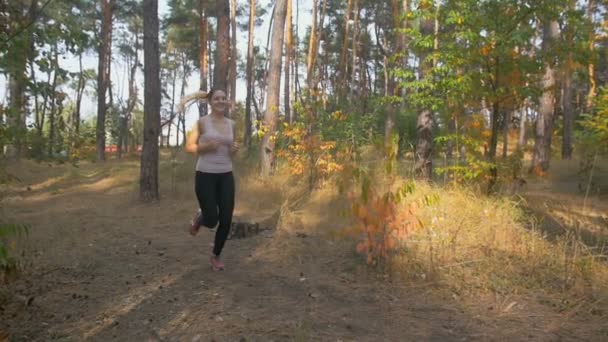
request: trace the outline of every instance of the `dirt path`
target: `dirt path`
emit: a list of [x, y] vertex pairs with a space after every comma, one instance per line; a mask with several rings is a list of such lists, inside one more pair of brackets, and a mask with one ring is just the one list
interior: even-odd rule
[[[32, 262], [22, 278], [10, 285], [15, 294], [0, 311], [0, 326], [10, 332], [10, 341], [316, 341], [381, 341], [596, 340], [596, 330], [578, 320], [566, 317], [525, 298], [504, 299], [505, 305], [496, 307], [494, 299], [479, 298], [474, 301], [465, 301], [433, 284], [405, 284], [393, 283], [364, 267], [346, 242], [328, 238], [328, 227], [335, 223], [336, 214], [330, 198], [317, 198], [290, 215], [288, 223], [248, 238], [228, 241], [225, 251], [226, 272], [213, 272], [206, 262], [213, 234], [204, 230], [194, 239], [187, 234], [185, 224], [192, 213], [193, 199], [188, 168], [176, 175], [177, 185], [163, 184], [162, 193], [167, 194], [159, 204], [143, 205], [136, 200], [138, 166], [134, 163], [110, 163], [98, 171], [94, 165], [52, 167], [46, 170], [30, 166], [21, 169], [22, 184], [10, 190], [2, 205], [9, 216], [32, 226], [26, 249], [26, 259]], [[239, 185], [237, 216], [239, 220], [258, 221], [270, 226], [285, 191], [267, 184], [241, 181]]]

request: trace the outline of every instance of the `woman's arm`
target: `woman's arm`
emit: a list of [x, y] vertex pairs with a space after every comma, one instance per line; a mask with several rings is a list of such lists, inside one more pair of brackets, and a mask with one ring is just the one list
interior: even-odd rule
[[230, 153], [231, 157], [234, 157], [238, 151], [239, 150], [239, 146], [237, 142], [236, 141], [236, 126], [234, 121], [231, 121], [232, 130], [233, 136], [233, 143], [230, 149]]
[[191, 132], [187, 138], [185, 150], [190, 153], [204, 153], [215, 150], [219, 144], [215, 141], [211, 141], [201, 144], [198, 143], [199, 137], [204, 131], [204, 126], [201, 120], [198, 120], [192, 129]]
[[191, 131], [187, 138], [185, 147], [185, 151], [191, 153], [197, 153], [198, 151], [198, 143], [199, 137], [201, 133], [199, 130], [200, 123], [197, 121]]

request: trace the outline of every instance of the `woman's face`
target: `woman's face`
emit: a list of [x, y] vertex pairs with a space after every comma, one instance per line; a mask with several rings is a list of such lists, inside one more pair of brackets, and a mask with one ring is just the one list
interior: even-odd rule
[[218, 113], [224, 113], [226, 109], [227, 103], [226, 95], [224, 91], [220, 90], [217, 90], [213, 92], [210, 103], [211, 103], [211, 107], [213, 112]]

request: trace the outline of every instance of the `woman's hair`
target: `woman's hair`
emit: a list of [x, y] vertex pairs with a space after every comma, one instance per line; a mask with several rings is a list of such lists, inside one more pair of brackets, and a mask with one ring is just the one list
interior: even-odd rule
[[197, 101], [205, 103], [209, 103], [212, 98], [214, 93], [221, 90], [224, 91], [220, 88], [212, 88], [207, 92], [202, 90], [185, 96], [181, 99], [180, 104], [180, 110], [182, 113], [185, 112], [186, 107]]
[[218, 88], [212, 88], [207, 94], [205, 98], [208, 101], [206, 102], [210, 102], [215, 92], [222, 90]]

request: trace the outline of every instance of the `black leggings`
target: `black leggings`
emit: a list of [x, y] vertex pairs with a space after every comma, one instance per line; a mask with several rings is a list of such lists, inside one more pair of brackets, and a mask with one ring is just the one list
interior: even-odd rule
[[219, 256], [228, 237], [231, 226], [235, 200], [235, 184], [232, 172], [222, 173], [208, 173], [197, 171], [195, 178], [195, 190], [202, 214], [202, 225], [212, 228], [216, 226], [219, 220], [219, 226], [216, 232], [213, 253], [217, 256]]

